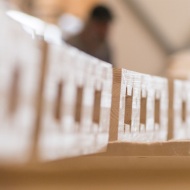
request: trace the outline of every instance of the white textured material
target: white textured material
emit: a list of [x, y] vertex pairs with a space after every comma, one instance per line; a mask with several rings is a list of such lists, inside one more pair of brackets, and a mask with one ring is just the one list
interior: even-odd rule
[[[168, 110], [168, 83], [167, 79], [138, 73], [123, 69], [122, 70], [121, 90], [120, 99], [120, 105], [119, 122], [118, 139], [119, 141], [140, 142], [150, 142], [163, 141], [167, 140]], [[132, 111], [131, 126], [129, 126], [124, 123], [125, 113], [125, 101], [126, 93], [131, 96], [133, 92], [132, 105]], [[141, 93], [143, 97], [147, 97], [147, 101], [146, 110], [147, 108], [146, 117], [146, 123], [144, 127], [140, 122], [140, 109]], [[160, 124], [155, 123], [154, 113], [155, 99], [160, 99]]]
[[[45, 103], [43, 123], [40, 141], [40, 157], [44, 160], [49, 160], [92, 153], [106, 147], [108, 143], [109, 125], [111, 102], [112, 78], [112, 69], [110, 64], [101, 61], [65, 44], [61, 46], [49, 45], [49, 54], [47, 74], [44, 96]], [[95, 89], [102, 91], [101, 100], [100, 127], [92, 121], [94, 98]], [[54, 114], [58, 85], [61, 81], [63, 85], [62, 102], [62, 117], [58, 122], [54, 115]], [[77, 95], [77, 88], [79, 87], [83, 88], [82, 106], [81, 117], [81, 122], [77, 123], [75, 120], [75, 114]]]
[[[38, 46], [36, 42], [28, 35], [23, 31], [20, 25], [8, 18], [5, 13], [6, 9], [4, 9], [1, 3], [0, 10], [0, 24], [1, 28], [0, 33], [0, 100], [0, 160], [5, 161], [10, 161], [17, 162], [26, 161], [30, 154], [31, 149], [30, 148], [32, 142], [34, 125], [36, 115], [35, 104], [37, 89], [37, 85], [39, 82], [39, 64], [40, 54]], [[13, 85], [15, 79], [13, 74], [17, 71], [19, 76], [18, 81], [18, 92], [17, 97], [18, 103], [15, 111], [13, 113], [9, 113], [10, 101], [11, 96], [16, 96], [15, 94], [11, 94], [11, 88], [14, 88]]]
[[58, 44], [62, 44], [62, 33], [60, 29], [55, 25], [47, 23], [43, 21], [38, 18], [32, 16], [22, 12], [11, 10], [9, 11], [7, 11], [7, 15], [14, 20], [21, 24], [21, 25], [24, 29], [27, 32], [34, 37], [39, 37], [43, 38], [47, 41], [51, 43]]
[[[190, 137], [190, 127], [189, 129], [190, 123], [190, 81], [174, 80], [174, 104], [173, 102], [174, 117], [173, 119], [174, 123], [173, 138], [178, 140], [182, 139], [181, 140], [189, 139]], [[186, 118], [185, 121], [183, 121], [182, 116], [182, 107], [183, 101], [186, 105], [186, 110], [184, 110], [185, 118]]]

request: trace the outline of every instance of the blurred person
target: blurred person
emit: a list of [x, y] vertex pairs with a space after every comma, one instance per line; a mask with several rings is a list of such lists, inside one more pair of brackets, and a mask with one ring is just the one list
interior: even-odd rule
[[67, 40], [67, 43], [95, 57], [107, 62], [112, 63], [111, 56], [111, 51], [107, 41], [107, 38], [108, 34], [110, 25], [113, 18], [112, 12], [106, 7], [102, 5], [97, 5], [99, 6], [94, 7], [91, 12], [88, 19], [86, 24], [84, 27], [83, 31], [81, 32], [77, 35]]

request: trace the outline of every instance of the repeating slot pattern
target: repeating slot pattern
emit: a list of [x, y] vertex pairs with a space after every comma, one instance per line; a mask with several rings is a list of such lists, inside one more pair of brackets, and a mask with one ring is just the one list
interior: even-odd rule
[[[0, 24], [2, 28], [0, 32], [0, 124], [0, 161], [13, 162], [20, 162], [27, 161], [37, 155], [40, 160], [54, 160], [68, 157], [94, 153], [99, 152], [105, 149], [110, 141], [137, 142], [151, 142], [166, 141], [168, 133], [168, 107], [171, 116], [173, 130], [172, 137], [175, 140], [182, 140], [190, 138], [190, 85], [189, 81], [174, 80], [172, 84], [172, 89], [168, 88], [168, 80], [164, 78], [142, 74], [124, 69], [113, 69], [111, 65], [90, 56], [66, 44], [50, 43], [42, 41], [45, 48], [46, 48], [44, 53], [39, 39], [35, 40], [25, 33], [21, 26], [7, 17], [4, 10], [0, 9]], [[172, 91], [171, 96], [168, 98], [168, 92]]]
[[168, 123], [167, 119], [168, 111], [168, 83], [166, 79], [162, 78], [138, 73], [122, 69], [121, 72], [121, 86], [120, 101], [119, 118], [118, 139], [119, 141], [142, 142], [146, 142], [163, 141], [167, 140], [167, 127]]
[[47, 71], [44, 94], [44, 113], [43, 117], [39, 151], [41, 159], [55, 159], [63, 157], [73, 156], [93, 153], [106, 147], [108, 143], [109, 119], [110, 115], [112, 82], [112, 69], [110, 64], [101, 61], [85, 54], [65, 44], [66, 45], [60, 46], [50, 45], [49, 47]]

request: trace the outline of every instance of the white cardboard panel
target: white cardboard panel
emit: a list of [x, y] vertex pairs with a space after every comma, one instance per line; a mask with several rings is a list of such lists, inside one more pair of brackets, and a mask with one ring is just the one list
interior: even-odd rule
[[[119, 141], [144, 142], [150, 142], [163, 141], [167, 140], [167, 127], [168, 117], [167, 119], [168, 111], [168, 84], [167, 79], [138, 73], [123, 69], [122, 70], [121, 90], [120, 103], [119, 123], [118, 138]], [[125, 111], [131, 108], [126, 108], [125, 105], [126, 95], [132, 96], [131, 109], [131, 123], [125, 123]], [[146, 123], [140, 123], [141, 96], [146, 98], [146, 109], [142, 109], [146, 111], [145, 116]], [[155, 118], [155, 104], [156, 99], [160, 100], [159, 113], [160, 113], [159, 118], [160, 123], [156, 123]]]
[[[45, 105], [43, 123], [39, 148], [40, 157], [46, 160], [86, 154], [93, 153], [107, 146], [108, 142], [108, 134], [111, 102], [112, 72], [111, 65], [102, 62], [67, 45], [61, 46], [49, 46], [49, 55], [47, 76], [44, 95]], [[101, 90], [101, 102], [100, 125], [93, 123], [93, 116], [94, 98], [95, 90]], [[62, 81], [63, 86], [62, 93], [62, 116], [58, 122], [54, 116], [57, 88], [60, 81]], [[81, 100], [81, 108], [80, 123], [75, 120], [76, 105], [77, 97], [77, 88], [82, 88], [83, 95]]]
[[190, 123], [190, 81], [174, 80], [174, 89], [173, 112], [173, 119], [174, 127], [173, 134], [173, 138], [177, 140], [182, 140], [189, 139], [190, 137], [190, 127], [189, 129]]
[[[5, 14], [5, 10], [0, 10], [0, 23], [1, 27], [0, 34], [0, 102], [0, 160], [4, 161], [8, 161], [17, 162], [25, 161], [29, 158], [31, 149], [33, 134], [34, 125], [36, 114], [36, 106], [35, 108], [36, 97], [39, 80], [39, 67], [40, 53], [39, 48], [37, 42], [31, 39], [22, 29], [20, 25], [8, 18]], [[11, 114], [10, 110], [11, 98], [17, 99], [17, 105], [15, 109]], [[14, 87], [18, 94], [12, 94]], [[16, 78], [18, 79], [16, 84]]]

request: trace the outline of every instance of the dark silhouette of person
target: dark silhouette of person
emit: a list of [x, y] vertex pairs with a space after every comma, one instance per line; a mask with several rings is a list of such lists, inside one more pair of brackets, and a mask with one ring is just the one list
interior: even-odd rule
[[73, 38], [68, 39], [67, 43], [95, 57], [107, 62], [112, 63], [111, 56], [110, 48], [107, 41], [107, 37], [109, 30], [110, 25], [113, 18], [112, 12], [106, 7], [102, 5], [97, 5], [99, 6], [94, 7], [91, 12], [88, 19], [86, 24], [82, 32], [76, 36], [72, 37]]

